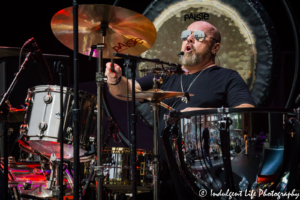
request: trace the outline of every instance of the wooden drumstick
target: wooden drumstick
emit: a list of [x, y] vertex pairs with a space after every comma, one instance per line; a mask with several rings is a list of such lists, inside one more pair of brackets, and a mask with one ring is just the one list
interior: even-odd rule
[[160, 102], [160, 106], [161, 106], [170, 111], [174, 111], [175, 109], [162, 102]]
[[111, 62], [111, 72], [115, 72], [114, 65], [114, 59], [112, 57]]

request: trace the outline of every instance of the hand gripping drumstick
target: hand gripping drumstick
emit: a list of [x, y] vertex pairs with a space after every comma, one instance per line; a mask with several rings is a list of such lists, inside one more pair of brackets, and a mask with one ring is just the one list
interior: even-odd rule
[[114, 59], [112, 57], [111, 62], [111, 72], [114, 72], [115, 74], [114, 65]]

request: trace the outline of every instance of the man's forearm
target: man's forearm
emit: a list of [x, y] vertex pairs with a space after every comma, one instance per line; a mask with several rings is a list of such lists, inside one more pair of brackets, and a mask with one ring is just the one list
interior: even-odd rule
[[[127, 78], [123, 76], [122, 75], [120, 83], [116, 84], [118, 85], [113, 85], [108, 83], [109, 90], [112, 95], [113, 96], [118, 99], [122, 100], [126, 100], [126, 96], [124, 99], [124, 97], [120, 97], [117, 95], [126, 95], [127, 93]], [[132, 85], [132, 82], [129, 78], [128, 83], [128, 93], [131, 94], [132, 88], [131, 89]]]

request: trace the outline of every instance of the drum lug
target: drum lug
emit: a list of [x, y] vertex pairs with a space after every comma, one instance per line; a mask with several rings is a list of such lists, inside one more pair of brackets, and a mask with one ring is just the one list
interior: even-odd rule
[[28, 98], [25, 99], [25, 104], [28, 106], [33, 104], [33, 98], [26, 97]]
[[43, 99], [46, 104], [50, 104], [52, 102], [53, 98], [51, 95], [45, 95]]
[[10, 156], [9, 158], [8, 156], [8, 163], [11, 164], [15, 164], [16, 162], [15, 157], [14, 156]]
[[24, 183], [23, 184], [23, 189], [26, 190], [30, 190], [32, 186], [32, 181], [28, 180]]
[[94, 166], [94, 170], [96, 177], [99, 177], [103, 176], [103, 166]]
[[73, 131], [72, 127], [68, 127], [66, 131], [67, 131], [68, 135], [70, 135], [74, 132]]
[[39, 128], [41, 131], [45, 131], [48, 127], [47, 123], [46, 122], [42, 122], [39, 124]]
[[28, 130], [28, 125], [27, 124], [24, 124], [20, 125], [20, 133], [22, 133], [26, 134]]

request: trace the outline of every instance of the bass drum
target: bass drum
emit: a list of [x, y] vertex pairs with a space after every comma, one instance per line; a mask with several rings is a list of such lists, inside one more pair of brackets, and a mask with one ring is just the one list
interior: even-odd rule
[[[182, 113], [179, 114], [172, 119], [175, 125], [172, 129], [173, 144], [169, 144], [168, 126], [164, 132], [164, 143], [170, 164], [172, 177], [179, 176], [186, 181], [182, 183], [186, 185], [190, 192], [199, 197], [199, 191], [203, 189], [217, 193], [222, 189], [224, 191], [247, 191], [254, 190], [256, 191], [269, 189], [278, 185], [281, 186], [271, 190], [285, 192], [288, 181], [284, 181], [292, 171], [284, 172], [288, 164], [293, 159], [289, 155], [289, 151], [299, 152], [299, 145], [293, 142], [298, 139], [290, 136], [292, 130], [288, 128], [287, 119], [294, 115], [293, 110], [283, 109], [262, 109], [256, 108], [250, 109], [233, 109], [221, 110], [215, 109]], [[228, 126], [224, 126], [225, 121], [228, 125], [229, 135], [223, 131]], [[208, 192], [207, 198], [209, 199], [211, 192]], [[177, 164], [176, 172], [173, 170]], [[205, 128], [207, 133], [203, 134]], [[225, 182], [229, 184], [221, 184]]]
[[[26, 100], [27, 108], [27, 113], [25, 119], [26, 124], [21, 126], [21, 132], [24, 132], [26, 136], [19, 143], [21, 148], [28, 152], [36, 151], [48, 158], [54, 153], [60, 159], [60, 144], [59, 137], [61, 133], [59, 131], [61, 116], [63, 117], [62, 124], [63, 122], [64, 148], [64, 159], [69, 159], [70, 161], [73, 157], [73, 130], [74, 124], [73, 119], [74, 93], [73, 89], [65, 87], [63, 89], [63, 115], [60, 112], [60, 86], [50, 86], [37, 86], [29, 89]], [[80, 156], [83, 156], [86, 152], [90, 150], [89, 137], [94, 134], [95, 127], [94, 110], [96, 103], [96, 97], [83, 91], [79, 91], [79, 111], [80, 109], [79, 123], [80, 151]]]

